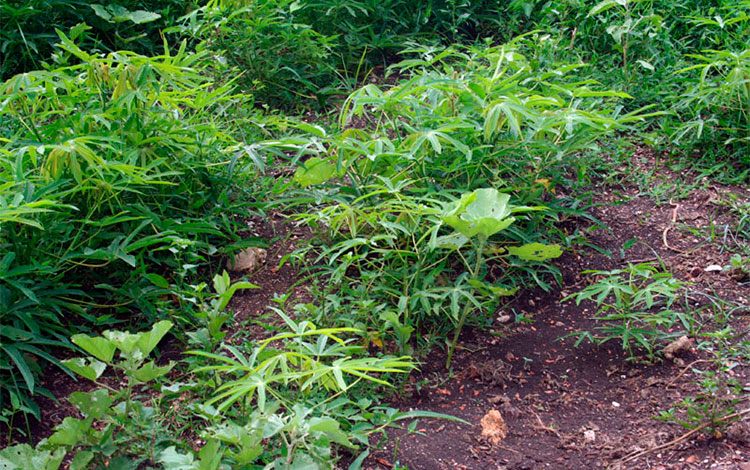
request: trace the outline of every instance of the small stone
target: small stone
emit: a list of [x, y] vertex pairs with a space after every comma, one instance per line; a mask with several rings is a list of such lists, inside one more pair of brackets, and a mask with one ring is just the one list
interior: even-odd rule
[[500, 323], [507, 323], [511, 321], [511, 316], [506, 314], [504, 315], [499, 315], [501, 316], [497, 317], [497, 321]]
[[614, 401], [613, 400], [612, 405], [613, 407], [618, 408], [621, 406], [618, 402]]
[[235, 254], [233, 258], [227, 260], [226, 267], [229, 271], [236, 272], [249, 272], [266, 262], [267, 254], [267, 250], [255, 247], [249, 247]]
[[662, 352], [667, 359], [674, 359], [676, 354], [682, 351], [689, 350], [691, 343], [689, 337], [684, 335], [669, 344], [664, 348]]
[[584, 433], [584, 439], [586, 443], [591, 444], [595, 442], [596, 438], [596, 434], [594, 430], [586, 430]]

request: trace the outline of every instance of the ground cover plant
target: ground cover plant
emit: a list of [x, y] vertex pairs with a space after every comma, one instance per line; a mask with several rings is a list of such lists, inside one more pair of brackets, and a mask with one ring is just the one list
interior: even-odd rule
[[101, 4], [71, 1], [7, 2], [0, 7], [0, 370], [0, 469], [158, 469], [571, 468], [700, 468], [749, 464], [743, 446], [750, 442], [748, 310], [748, 117], [750, 98], [748, 2], [687, 0], [343, 2], [324, 0], [211, 0], [203, 2], [129, 1]]

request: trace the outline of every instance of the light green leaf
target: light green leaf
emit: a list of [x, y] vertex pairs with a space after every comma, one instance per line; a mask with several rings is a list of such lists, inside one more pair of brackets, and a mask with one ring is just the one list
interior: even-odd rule
[[93, 381], [99, 378], [106, 368], [106, 364], [95, 359], [74, 358], [72, 359], [64, 360], [60, 362], [69, 369], [85, 378]]
[[443, 222], [452, 227], [468, 238], [478, 235], [488, 238], [492, 235], [508, 227], [514, 222], [516, 218], [510, 217], [512, 206], [507, 203], [511, 197], [492, 188], [482, 188], [462, 196], [459, 200], [447, 205], [442, 216]]
[[639, 60], [635, 61], [644, 68], [648, 70], [653, 71], [655, 70], [655, 67], [650, 63], [644, 60], [639, 59]]
[[465, 236], [459, 232], [455, 232], [449, 235], [437, 237], [431, 245], [431, 248], [439, 248], [444, 249], [457, 250], [464, 246], [469, 239]]
[[99, 4], [91, 4], [90, 7], [94, 10], [95, 14], [106, 21], [110, 21], [112, 19], [112, 15], [107, 11], [105, 7]]
[[616, 0], [604, 0], [596, 5], [589, 11], [588, 16], [594, 16], [610, 9], [619, 5], [620, 3]]
[[156, 346], [172, 327], [174, 325], [169, 321], [160, 321], [153, 325], [151, 331], [141, 333], [137, 343], [138, 347], [143, 354], [144, 357], [148, 356]]
[[71, 341], [83, 349], [84, 351], [102, 361], [111, 364], [116, 347], [116, 346], [103, 337], [91, 337], [84, 334], [77, 334], [71, 337]]
[[548, 259], [557, 258], [563, 254], [560, 245], [546, 245], [539, 243], [532, 243], [516, 247], [508, 247], [508, 252], [524, 260], [531, 261], [543, 261]]
[[224, 448], [219, 441], [215, 439], [211, 439], [202, 447], [199, 453], [199, 470], [218, 470], [225, 452]]
[[161, 366], [163, 367], [156, 366], [154, 361], [150, 361], [142, 366], [142, 367], [135, 371], [134, 375], [137, 380], [143, 383], [151, 381], [166, 374], [173, 368], [174, 364], [175, 363], [171, 362], [166, 366]]
[[107, 411], [113, 402], [113, 398], [108, 394], [107, 390], [102, 388], [89, 393], [81, 392], [75, 392], [70, 395], [68, 400], [82, 412], [86, 417], [90, 417], [94, 419], [100, 419]]
[[146, 274], [146, 276], [152, 284], [153, 284], [158, 287], [163, 288], [167, 288], [169, 287], [169, 283], [167, 279], [160, 275], [152, 273], [148, 273], [150, 274]]
[[165, 470], [199, 470], [198, 464], [195, 461], [192, 453], [186, 454], [181, 454], [176, 450], [175, 446], [170, 446], [160, 453], [158, 457], [158, 462], [162, 464]]
[[124, 354], [128, 355], [136, 350], [137, 343], [140, 338], [140, 334], [133, 334], [128, 332], [111, 330], [103, 331], [103, 336], [124, 353]]
[[322, 432], [331, 440], [343, 446], [351, 447], [352, 445], [347, 436], [340, 428], [339, 424], [335, 419], [328, 417], [312, 417], [308, 422], [310, 432]]
[[290, 466], [280, 466], [274, 467], [280, 470], [282, 469], [295, 470], [324, 470], [325, 467], [315, 461], [310, 455], [299, 452], [295, 455], [294, 460]]
[[131, 21], [136, 24], [141, 24], [149, 22], [153, 22], [161, 17], [161, 15], [157, 13], [143, 10], [137, 10], [129, 13], [125, 17]]
[[71, 463], [68, 470], [86, 470], [89, 468], [89, 464], [94, 457], [94, 453], [90, 451], [81, 451], [76, 454]]
[[48, 442], [56, 445], [75, 446], [85, 438], [92, 422], [88, 419], [86, 420], [82, 420], [70, 417], [66, 417], [55, 429], [55, 433], [49, 437]]
[[336, 171], [334, 166], [326, 160], [317, 157], [313, 157], [304, 162], [295, 172], [294, 179], [297, 183], [304, 187], [316, 184], [320, 184], [325, 182], [335, 176]]
[[31, 469], [38, 470], [58, 470], [66, 453], [65, 449], [59, 448], [54, 452], [37, 450], [26, 444], [21, 444], [0, 450], [0, 470], [27, 470]]

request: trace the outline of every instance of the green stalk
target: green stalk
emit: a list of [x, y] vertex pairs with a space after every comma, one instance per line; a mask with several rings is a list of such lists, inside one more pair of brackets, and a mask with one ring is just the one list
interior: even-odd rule
[[[454, 336], [449, 348], [446, 364], [446, 369], [449, 369], [456, 344], [463, 326], [471, 310], [472, 304], [468, 299], [459, 319], [459, 322], [454, 333]], [[483, 256], [483, 252], [488, 238], [480, 234], [478, 235], [477, 254], [476, 264], [472, 274], [473, 280], [478, 281], [482, 266], [484, 261]]]

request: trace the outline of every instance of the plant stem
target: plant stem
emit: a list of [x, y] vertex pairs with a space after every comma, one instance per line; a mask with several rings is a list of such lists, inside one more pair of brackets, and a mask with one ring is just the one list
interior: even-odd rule
[[[454, 336], [449, 348], [446, 364], [446, 368], [447, 370], [450, 366], [453, 354], [462, 328], [471, 310], [472, 304], [468, 299], [459, 319], [459, 322], [455, 329]], [[479, 234], [478, 239], [476, 255], [476, 265], [472, 273], [472, 280], [479, 280], [479, 277], [483, 262], [483, 252], [488, 238]]]

